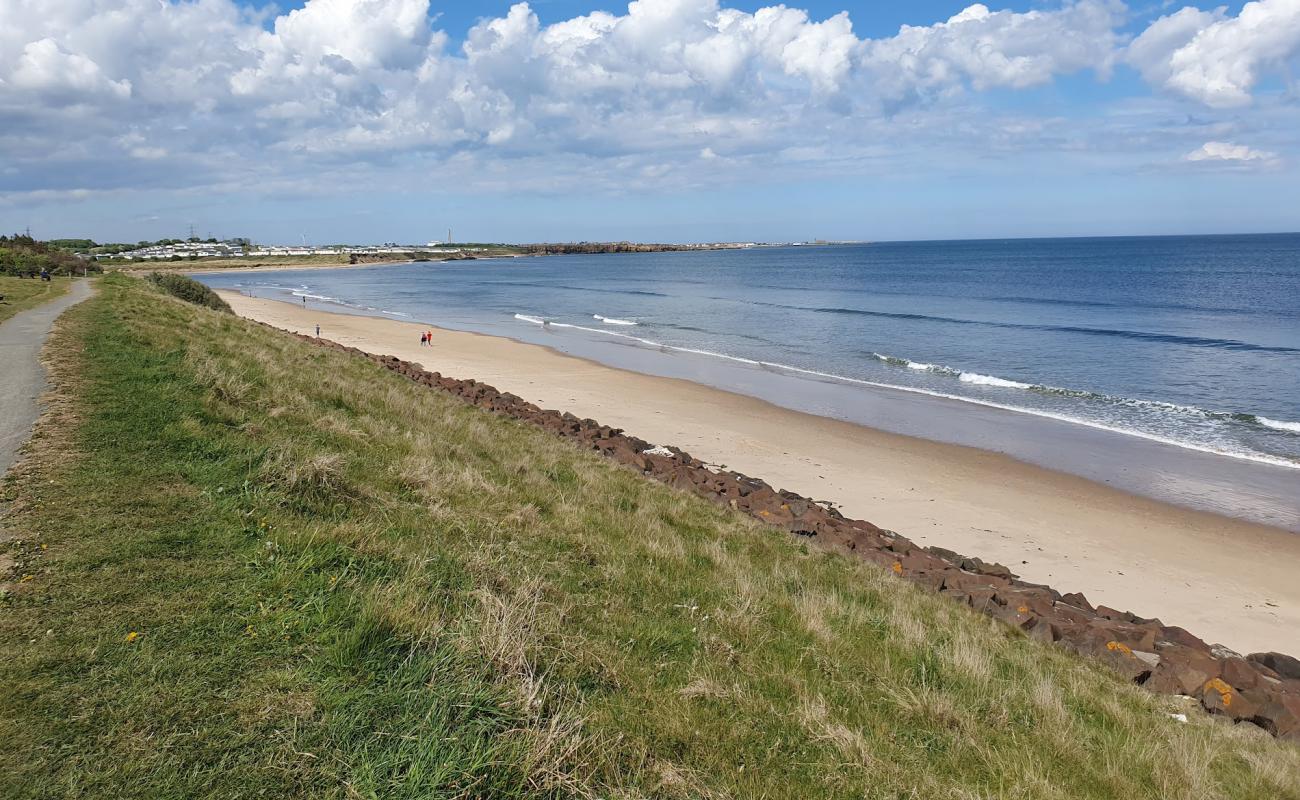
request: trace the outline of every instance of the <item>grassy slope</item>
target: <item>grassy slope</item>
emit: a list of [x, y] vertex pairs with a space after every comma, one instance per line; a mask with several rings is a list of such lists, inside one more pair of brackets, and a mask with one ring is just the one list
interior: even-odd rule
[[0, 303], [0, 323], [21, 311], [41, 304], [55, 298], [69, 290], [72, 279], [64, 277], [53, 277], [49, 283], [37, 279], [0, 276], [0, 295], [4, 295], [4, 301]]
[[807, 550], [786, 535], [651, 482], [536, 431], [422, 389], [365, 361], [321, 350], [260, 327], [156, 294], [136, 280], [115, 275], [95, 298], [73, 309], [50, 346], [63, 401], [7, 490], [15, 499], [7, 549], [20, 573], [0, 611], [0, 796], [228, 797], [232, 796], [409, 797], [498, 796], [1125, 798], [1300, 797], [1300, 751], [1197, 716], [1183, 725], [1166, 716], [1173, 704], [864, 565]]

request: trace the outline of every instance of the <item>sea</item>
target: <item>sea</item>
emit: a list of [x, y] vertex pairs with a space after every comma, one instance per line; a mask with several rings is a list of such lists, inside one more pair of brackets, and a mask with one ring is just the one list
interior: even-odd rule
[[214, 273], [196, 277], [215, 287], [332, 310], [402, 319], [530, 341], [622, 368], [694, 380], [800, 410], [915, 436], [992, 450], [1170, 502], [1300, 531], [1300, 234], [979, 240], [755, 247], [745, 249], [491, 259], [344, 269]]

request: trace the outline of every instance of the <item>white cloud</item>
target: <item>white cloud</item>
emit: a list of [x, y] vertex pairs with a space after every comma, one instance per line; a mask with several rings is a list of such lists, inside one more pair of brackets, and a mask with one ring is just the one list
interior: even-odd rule
[[1252, 149], [1248, 146], [1216, 141], [1210, 141], [1205, 143], [1199, 148], [1189, 153], [1184, 157], [1186, 161], [1195, 162], [1271, 162], [1277, 159], [1277, 153]]
[[[1121, 53], [1155, 83], [1186, 92], [1188, 51], [1208, 64], [1226, 52], [1223, 36], [1243, 44], [1233, 82], [1248, 91], [1256, 74], [1281, 58], [1285, 37], [1260, 30], [1254, 15], [1185, 10], [1159, 20], [1125, 51], [1119, 30], [1126, 18], [1119, 0], [1069, 0], [1022, 14], [977, 4], [929, 26], [905, 26], [891, 37], [860, 38], [847, 12], [817, 20], [801, 9], [776, 4], [751, 13], [722, 6], [718, 0], [635, 0], [621, 13], [596, 12], [545, 26], [525, 2], [474, 26], [455, 49], [431, 17], [429, 0], [310, 0], [301, 8], [271, 19], [232, 0], [0, 0], [0, 158], [9, 168], [0, 177], [0, 189], [197, 185], [298, 187], [385, 175], [418, 180], [412, 165], [436, 165], [496, 186], [523, 181], [522, 170], [536, 170], [536, 185], [606, 181], [647, 187], [702, 180], [702, 170], [829, 169], [839, 173], [857, 163], [883, 163], [886, 143], [907, 150], [921, 140], [998, 152], [1035, 146], [1076, 146], [1062, 124], [1020, 116], [1005, 125], [979, 107], [980, 91], [1041, 86], [1061, 75], [1091, 70], [1104, 77]], [[1262, 0], [1274, 25], [1300, 0]]]
[[1122, 3], [1082, 1], [1066, 5], [1058, 11], [994, 12], [981, 4], [972, 5], [946, 21], [927, 27], [904, 26], [896, 37], [864, 42], [863, 62], [884, 82], [887, 93], [899, 95], [926, 90], [949, 91], [967, 80], [976, 90], [997, 87], [1022, 88], [1049, 82], [1054, 76], [1091, 68], [1103, 73], [1110, 69], [1119, 39], [1114, 30], [1122, 18]]
[[8, 83], [20, 90], [25, 90], [56, 103], [91, 99], [100, 94], [111, 100], [122, 100], [131, 94], [130, 80], [111, 80], [104, 75], [99, 64], [82, 54], [67, 51], [55, 40], [47, 37], [26, 44], [13, 67]]
[[1252, 91], [1262, 75], [1268, 72], [1283, 72], [1288, 62], [1300, 53], [1300, 0], [1260, 0], [1246, 3], [1236, 17], [1229, 17], [1223, 7], [1207, 12], [1188, 7], [1156, 21], [1129, 46], [1127, 58], [1153, 84], [1217, 108], [1239, 107], [1250, 104]]

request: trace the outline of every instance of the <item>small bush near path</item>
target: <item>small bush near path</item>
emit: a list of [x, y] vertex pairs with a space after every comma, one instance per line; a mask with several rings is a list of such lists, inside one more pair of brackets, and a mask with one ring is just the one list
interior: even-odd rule
[[1199, 714], [1133, 686], [1119, 677], [862, 563], [809, 549], [785, 533], [654, 482], [527, 425], [493, 416], [357, 358], [157, 294], [136, 279], [110, 275], [94, 297], [69, 311], [49, 344], [54, 403], [28, 458], [4, 485], [11, 506], [0, 539], [0, 798], [732, 798], [1297, 800], [1300, 796], [1300, 749]]
[[188, 302], [215, 310], [230, 313], [232, 308], [222, 298], [206, 285], [188, 276], [173, 272], [162, 273], [158, 272], [150, 272], [147, 277], [151, 283], [172, 295]]

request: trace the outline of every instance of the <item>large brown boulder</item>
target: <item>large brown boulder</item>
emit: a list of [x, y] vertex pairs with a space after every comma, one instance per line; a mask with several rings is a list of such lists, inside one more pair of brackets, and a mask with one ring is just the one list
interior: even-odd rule
[[1276, 652], [1252, 653], [1245, 657], [1248, 661], [1265, 666], [1281, 677], [1294, 680], [1300, 680], [1300, 660], [1288, 655]]
[[1240, 693], [1220, 678], [1213, 678], [1204, 684], [1197, 695], [1204, 707], [1213, 713], [1217, 713], [1233, 717], [1235, 711], [1241, 709], [1244, 704], [1240, 697]]
[[1199, 696], [1200, 691], [1211, 679], [1219, 677], [1221, 667], [1220, 662], [1206, 653], [1179, 645], [1170, 645], [1159, 648], [1160, 662], [1155, 668], [1145, 685], [1156, 692], [1194, 696]]

